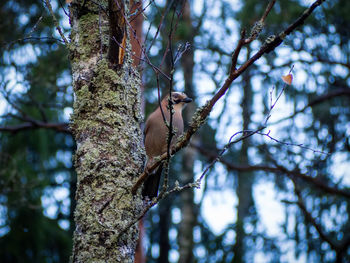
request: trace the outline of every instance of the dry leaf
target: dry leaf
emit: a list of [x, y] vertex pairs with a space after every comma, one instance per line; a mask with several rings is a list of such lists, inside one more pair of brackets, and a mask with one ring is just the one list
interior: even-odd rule
[[282, 76], [282, 79], [286, 84], [291, 85], [293, 80], [293, 78], [292, 74], [287, 74], [289, 75]]

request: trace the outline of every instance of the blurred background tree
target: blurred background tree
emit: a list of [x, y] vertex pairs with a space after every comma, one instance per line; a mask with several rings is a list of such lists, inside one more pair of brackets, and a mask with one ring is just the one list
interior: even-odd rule
[[[264, 122], [272, 104], [284, 86], [280, 78], [292, 69], [294, 79], [291, 86], [287, 86], [272, 112], [267, 127], [263, 132], [232, 146], [206, 176], [200, 190], [188, 189], [162, 200], [145, 218], [147, 262], [350, 262], [349, 186], [350, 116], [350, 61], [349, 22], [350, 2], [343, 0], [325, 1], [298, 31], [287, 37], [282, 45], [258, 61], [236, 80], [225, 96], [215, 107], [207, 123], [192, 140], [190, 145], [172, 160], [170, 174], [170, 186], [178, 180], [182, 185], [198, 177], [234, 133], [243, 130], [254, 130]], [[73, 98], [67, 52], [42, 1], [3, 1], [0, 5], [1, 14], [0, 31], [1, 56], [0, 65], [1, 116], [0, 175], [0, 262], [68, 262], [72, 242], [75, 176], [72, 166], [72, 157], [75, 146], [67, 126]], [[184, 91], [196, 101], [187, 107], [184, 112], [186, 123], [190, 120], [196, 107], [204, 104], [224, 82], [229, 68], [232, 52], [238, 41], [241, 29], [250, 30], [263, 13], [268, 1], [247, 0], [233, 1], [144, 1], [144, 32], [145, 48], [153, 64], [161, 67], [163, 72], [170, 74], [169, 41], [172, 19], [175, 13], [176, 30], [171, 37], [172, 52], [184, 51], [174, 70], [175, 90]], [[254, 54], [269, 36], [278, 34], [299, 16], [312, 1], [277, 1], [266, 21], [266, 26], [258, 38], [242, 51], [238, 65]], [[157, 82], [153, 70], [145, 63], [141, 63], [145, 88], [146, 116], [157, 107]], [[69, 29], [66, 3], [52, 1], [55, 14], [66, 33]], [[160, 87], [163, 94], [169, 91], [168, 83], [160, 77]]]
[[[71, 159], [75, 146], [72, 138], [62, 123], [68, 121], [67, 112], [71, 111], [73, 97], [68, 56], [66, 48], [56, 36], [51, 16], [45, 11], [42, 1], [1, 1], [0, 6], [1, 14], [4, 18], [0, 23], [1, 57], [0, 61], [1, 121], [1, 126], [11, 129], [1, 133], [0, 160], [0, 234], [0, 254], [1, 262], [68, 262], [72, 244], [71, 234], [74, 228], [73, 220], [75, 177]], [[53, 124], [52, 129], [36, 129], [47, 123]], [[64, 13], [57, 5], [56, 14], [62, 20]]]

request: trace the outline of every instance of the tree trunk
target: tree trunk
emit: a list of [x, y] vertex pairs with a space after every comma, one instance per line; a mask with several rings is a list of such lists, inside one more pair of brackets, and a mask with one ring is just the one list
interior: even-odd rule
[[[141, 46], [143, 43], [143, 37], [142, 33], [143, 23], [143, 15], [141, 11], [143, 7], [142, 4], [142, 0], [130, 0], [130, 13], [134, 14], [131, 18], [131, 23], [130, 21], [131, 29], [129, 30], [130, 34], [130, 41], [133, 54], [133, 65], [139, 72], [141, 78], [142, 80], [142, 70], [139, 66], [141, 61], [140, 59], [142, 56], [142, 50]], [[146, 263], [146, 258], [144, 248], [144, 242], [145, 232], [143, 218], [141, 218], [138, 223], [139, 231], [139, 237], [136, 249], [135, 258], [135, 263]], [[144, 115], [145, 106], [144, 95], [143, 97], [144, 91], [144, 87], [142, 82], [140, 87], [142, 100], [141, 103], [141, 111]]]
[[[140, 80], [138, 72], [133, 68], [127, 27], [126, 19], [128, 10], [128, 2], [109, 0], [104, 0], [97, 3], [89, 1], [73, 1], [70, 8], [70, 21], [72, 28], [70, 50], [75, 98], [74, 108], [71, 127], [77, 143], [77, 148], [75, 156], [75, 164], [77, 175], [77, 183], [75, 219], [76, 225], [72, 258], [72, 262], [133, 262], [138, 235], [137, 229], [135, 225], [121, 234], [127, 225], [141, 210], [142, 202], [139, 196], [133, 197], [130, 190], [136, 178], [143, 170], [144, 155], [140, 125], [142, 120], [140, 108]], [[108, 7], [108, 11], [102, 10]]]
[[[192, 188], [180, 192], [181, 205], [181, 213], [182, 217], [179, 229], [178, 239], [179, 247], [179, 263], [189, 263], [193, 262], [193, 250], [194, 246], [193, 237], [193, 229], [195, 225], [197, 216], [196, 210], [196, 206], [194, 202], [194, 192]], [[194, 98], [195, 96], [193, 86], [194, 51], [192, 46], [191, 49], [184, 53], [181, 59], [181, 65], [183, 70], [185, 86], [185, 92], [189, 97]], [[194, 174], [193, 171], [195, 156], [195, 149], [188, 147], [184, 149], [182, 163], [181, 184], [186, 184], [193, 181]], [[189, 30], [189, 34], [185, 37], [185, 41], [193, 45], [194, 39], [194, 33], [191, 16], [190, 3], [186, 1], [183, 12], [183, 22]], [[196, 107], [195, 101], [189, 104], [184, 112], [184, 118], [185, 124], [189, 122], [194, 114]], [[198, 140], [198, 136], [196, 135], [192, 137], [192, 141]]]
[[159, 257], [157, 261], [159, 263], [168, 263], [169, 261], [169, 254], [171, 247], [169, 237], [169, 232], [172, 220], [171, 210], [172, 208], [173, 201], [171, 198], [167, 198], [163, 200], [158, 204], [159, 220]]
[[[254, 206], [252, 194], [253, 188], [254, 174], [251, 172], [239, 172], [237, 178], [237, 187], [236, 192], [238, 200], [237, 211], [237, 220], [235, 229], [236, 233], [236, 241], [233, 248], [234, 256], [232, 262], [235, 263], [239, 263], [246, 262], [245, 257], [247, 252], [248, 252], [245, 246], [246, 242], [246, 234], [244, 226], [249, 217], [252, 213], [252, 209]], [[253, 98], [252, 89], [250, 81], [250, 72], [248, 69], [243, 75], [243, 79], [242, 83], [243, 87], [243, 95], [241, 104], [242, 110], [243, 130], [248, 130], [251, 121], [252, 109], [252, 102]], [[249, 145], [249, 139], [242, 140], [242, 146], [240, 151], [239, 160], [239, 165], [249, 165], [249, 157], [248, 153]], [[249, 57], [250, 53], [248, 48], [247, 57]]]
[[140, 12], [143, 8], [142, 4], [142, 0], [131, 0], [130, 3], [131, 8], [130, 11], [131, 14], [135, 14], [131, 17], [131, 21], [130, 24], [132, 28], [130, 31], [130, 39], [132, 51], [134, 55], [133, 58], [133, 65], [134, 67], [138, 67], [140, 63], [140, 59], [142, 55], [142, 50], [141, 46], [143, 43], [142, 26], [143, 28], [143, 13]]

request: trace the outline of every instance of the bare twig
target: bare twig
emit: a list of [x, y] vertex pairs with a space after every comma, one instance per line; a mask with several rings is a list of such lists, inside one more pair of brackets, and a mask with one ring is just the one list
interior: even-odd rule
[[51, 14], [53, 20], [56, 28], [64, 42], [68, 47], [69, 43], [64, 34], [54, 13], [51, 5], [50, 0], [45, 0], [45, 3], [48, 9], [50, 14]]
[[[271, 116], [271, 113], [273, 109], [283, 93], [287, 86], [287, 85], [288, 84], [284, 83], [282, 90], [281, 90], [276, 99], [274, 103], [272, 103], [272, 90], [270, 93], [270, 108], [267, 115], [264, 125], [265, 126], [267, 126], [267, 123]], [[289, 73], [290, 75], [294, 67], [294, 65], [292, 65], [291, 69], [290, 69]]]
[[[149, 46], [146, 52], [143, 53], [149, 53], [149, 52], [151, 48], [155, 42], [159, 34], [164, 21], [164, 19], [169, 11], [172, 5], [174, 0], [170, 0], [172, 1], [168, 2], [168, 6], [165, 8], [163, 13], [161, 17], [161, 19], [158, 25], [157, 30], [154, 36], [152, 41]], [[147, 39], [147, 34], [146, 37]]]
[[277, 0], [272, 0], [268, 5], [261, 19], [259, 20], [263, 23], [264, 23], [266, 18], [270, 12], [274, 5], [276, 1]]
[[[140, 214], [138, 217], [133, 220], [122, 230], [118, 236], [124, 232], [144, 216], [150, 208], [169, 195], [175, 192], [179, 192], [194, 187], [199, 188], [202, 180], [207, 173], [213, 166], [216, 162], [220, 160], [221, 157], [227, 150], [229, 148], [234, 144], [239, 142], [255, 134], [259, 129], [255, 131], [243, 131], [237, 132], [231, 136], [231, 137], [229, 141], [222, 150], [217, 158], [214, 159], [207, 167], [196, 181], [188, 183], [182, 186], [179, 186], [178, 182], [175, 183], [175, 187], [169, 190], [170, 191], [165, 191], [166, 188], [163, 187], [163, 189], [160, 194], [149, 203]], [[241, 133], [243, 135], [239, 138], [233, 141], [233, 138]], [[264, 128], [259, 128], [262, 129]]]
[[190, 50], [191, 46], [192, 45], [188, 42], [187, 42], [183, 45], [181, 45], [179, 46], [175, 55], [175, 59], [174, 64], [175, 64], [180, 60], [182, 56], [186, 51]]
[[307, 182], [312, 184], [322, 190], [326, 192], [331, 194], [335, 194], [343, 196], [347, 198], [350, 198], [350, 194], [349, 190], [341, 189], [340, 190], [337, 186], [332, 187], [324, 183], [316, 177], [313, 177], [305, 174], [296, 169], [292, 170], [289, 170], [279, 164], [276, 160], [272, 159], [271, 160], [278, 169], [289, 176], [289, 177], [294, 176], [302, 179]]
[[39, 121], [35, 121], [37, 122], [27, 122], [15, 125], [4, 126], [0, 127], [0, 132], [7, 132], [16, 133], [25, 130], [41, 128], [50, 129], [60, 132], [68, 133], [69, 134], [71, 133], [68, 127], [68, 123], [47, 123]]
[[68, 13], [65, 9], [63, 4], [61, 0], [59, 0], [60, 5], [64, 12], [67, 17], [69, 18], [69, 14]]
[[323, 230], [321, 226], [316, 221], [316, 220], [307, 209], [303, 201], [300, 190], [295, 179], [291, 178], [292, 181], [294, 185], [294, 191], [297, 196], [298, 199], [297, 204], [302, 211], [307, 221], [312, 224], [318, 233], [320, 237], [330, 245], [332, 249], [336, 250], [338, 248], [337, 247], [334, 241], [330, 238], [328, 236]]
[[[170, 153], [173, 155], [188, 144], [191, 137], [205, 122], [215, 104], [226, 92], [229, 88], [233, 81], [237, 78], [250, 66], [257, 60], [265, 54], [270, 52], [280, 45], [283, 41], [285, 37], [295, 30], [298, 26], [302, 25], [304, 22], [318, 6], [322, 4], [325, 0], [316, 0], [310, 7], [306, 9], [303, 13], [295, 22], [290, 25], [276, 37], [271, 40], [271, 39], [261, 47], [259, 51], [249, 59], [239, 68], [231, 72], [226, 80], [223, 85], [209, 101], [202, 107], [197, 110], [187, 131], [177, 143]], [[152, 172], [161, 162], [167, 158], [167, 153], [163, 153], [157, 160], [141, 174], [137, 181], [132, 188], [132, 192], [135, 194], [137, 190], [141, 185], [150, 172]]]
[[336, 97], [342, 96], [344, 95], [349, 97], [350, 95], [350, 89], [348, 88], [340, 88], [342, 89], [338, 89], [327, 94], [325, 94], [313, 100], [306, 105], [302, 108], [298, 110], [297, 110], [292, 114], [291, 115], [271, 123], [270, 124], [270, 125], [274, 125], [280, 123], [289, 119], [293, 118], [300, 113], [304, 112], [307, 109], [316, 105], [320, 104], [324, 102], [332, 99]]
[[268, 5], [263, 15], [260, 20], [256, 22], [251, 31], [249, 38], [245, 38], [245, 36], [246, 32], [244, 28], [241, 32], [241, 35], [237, 46], [232, 56], [232, 59], [230, 73], [231, 75], [236, 69], [236, 68], [238, 57], [243, 46], [250, 44], [253, 40], [255, 40], [262, 30], [264, 26], [264, 22], [269, 13], [274, 5], [276, 1], [277, 0], [271, 0]]
[[[152, 0], [150, 1], [149, 2], [146, 6], [145, 4], [145, 7], [141, 10], [136, 10], [137, 13], [129, 15], [131, 16], [129, 17], [133, 16], [133, 17], [130, 21], [130, 23], [134, 21], [139, 15], [144, 13], [144, 12], [154, 1]], [[135, 2], [134, 5], [139, 4]]]
[[57, 41], [63, 43], [65, 42], [63, 40], [52, 37], [33, 37], [32, 35], [34, 31], [35, 31], [42, 20], [43, 16], [41, 15], [30, 31], [25, 37], [12, 41], [8, 43], [2, 42], [4, 43], [0, 44], [6, 47], [6, 49], [10, 49], [12, 45], [16, 44], [15, 43], [28, 41], [33, 40], [41, 41], [44, 40], [49, 42], [50, 41], [55, 42]]
[[270, 135], [270, 129], [267, 133], [259, 132], [257, 133], [259, 134], [267, 137], [273, 141], [279, 144], [281, 144], [287, 146], [293, 146], [300, 147], [300, 148], [312, 151], [314, 153], [318, 153], [328, 155], [332, 154], [327, 152], [326, 152], [313, 149], [313, 148], [306, 146], [305, 146], [302, 144], [301, 143], [299, 144], [291, 142], [284, 142], [279, 140], [275, 138]]
[[[166, 167], [164, 178], [163, 187], [162, 191], [164, 192], [167, 190], [168, 186], [169, 164], [170, 164], [171, 152], [172, 141], [175, 134], [174, 132], [173, 121], [174, 113], [172, 97], [173, 86], [173, 82], [175, 69], [175, 60], [173, 52], [173, 45], [172, 43], [173, 35], [176, 30], [180, 17], [183, 12], [185, 2], [184, 0], [182, 6], [181, 11], [178, 15], [176, 12], [177, 5], [175, 5], [171, 20], [169, 33], [168, 36], [168, 41], [166, 51], [164, 52], [163, 61], [162, 60], [161, 65], [164, 60], [168, 49], [170, 56], [170, 69], [169, 92], [168, 102], [169, 120], [168, 130], [167, 147], [167, 158], [165, 163]], [[175, 14], [177, 14], [177, 19], [174, 25]], [[164, 120], [166, 126], [167, 124], [167, 120]], [[159, 93], [159, 86], [158, 91]]]
[[246, 31], [243, 29], [241, 32], [241, 34], [240, 39], [236, 48], [234, 52], [233, 53], [231, 60], [231, 65], [230, 74], [233, 74], [234, 71], [236, 71], [236, 69], [238, 57], [240, 53], [242, 46], [243, 48], [245, 37]]
[[51, 43], [58, 42], [62, 44], [64, 44], [64, 41], [60, 39], [52, 37], [27, 37], [19, 39], [18, 39], [9, 43], [4, 43], [1, 45], [5, 46], [5, 49], [9, 49], [13, 45], [16, 43], [24, 42], [27, 41], [31, 41], [31, 40], [35, 41], [39, 41], [41, 43]]
[[[279, 165], [275, 160], [274, 162], [274, 166], [269, 166], [264, 164], [250, 165], [246, 165], [244, 166], [235, 164], [231, 161], [227, 160], [223, 158], [220, 158], [220, 162], [225, 165], [228, 170], [235, 171], [247, 172], [256, 171], [262, 171], [271, 172], [277, 174], [281, 173], [296, 177], [301, 179], [324, 191], [325, 192], [331, 194], [339, 195], [350, 199], [350, 191], [345, 189], [340, 189], [334, 185], [335, 186], [331, 186], [323, 182], [316, 177], [313, 177], [297, 170], [289, 170], [283, 166]], [[198, 150], [201, 154], [205, 156], [211, 161], [218, 157], [218, 153], [204, 148], [199, 145], [191, 143], [190, 146]]]
[[[170, 80], [170, 77], [158, 67], [153, 64], [149, 59], [148, 56], [145, 56], [145, 59], [134, 54], [130, 54], [134, 57], [140, 60], [141, 61], [146, 63], [154, 70], [155, 74], [160, 73], [165, 79]], [[113, 41], [115, 41], [118, 45], [121, 48], [125, 50], [125, 46], [124, 48], [113, 36]], [[144, 52], [143, 53], [144, 55]]]
[[[195, 181], [195, 183], [199, 188], [201, 181], [208, 171], [214, 166], [216, 162], [220, 161], [223, 155], [232, 145], [237, 143], [252, 136], [253, 135], [264, 129], [266, 127], [261, 127], [256, 130], [252, 131], [249, 131], [251, 130], [237, 132], [231, 136], [229, 141], [223, 148], [219, 154], [207, 167], [202, 173], [200, 177]], [[232, 141], [233, 138], [239, 134], [243, 134], [242, 135], [241, 137], [237, 139]]]

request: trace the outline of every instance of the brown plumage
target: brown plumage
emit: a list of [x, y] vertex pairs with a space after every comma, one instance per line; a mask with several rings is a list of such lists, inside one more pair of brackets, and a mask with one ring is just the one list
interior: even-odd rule
[[[160, 107], [159, 107], [152, 113], [151, 113], [146, 122], [144, 134], [145, 134], [145, 143], [146, 153], [148, 158], [146, 167], [153, 162], [153, 158], [167, 152], [168, 129], [165, 124]], [[171, 144], [172, 145], [176, 142], [177, 138], [183, 133], [183, 126], [182, 110], [186, 104], [192, 101], [186, 94], [179, 92], [172, 92], [173, 111], [174, 110], [172, 123], [173, 131], [175, 134], [172, 139]], [[162, 164], [157, 169], [155, 173], [149, 175], [144, 184], [142, 195], [151, 198], [156, 197], [158, 193], [158, 188], [162, 170]], [[170, 112], [168, 108], [169, 94], [161, 101], [161, 105], [165, 118], [170, 125]]]

